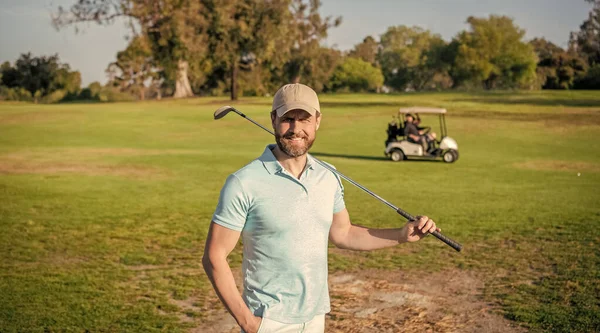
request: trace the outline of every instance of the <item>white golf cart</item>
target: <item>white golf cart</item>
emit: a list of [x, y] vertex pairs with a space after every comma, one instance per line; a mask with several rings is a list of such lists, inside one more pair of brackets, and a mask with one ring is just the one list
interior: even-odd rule
[[[398, 113], [398, 118], [390, 123], [387, 130], [388, 138], [385, 143], [385, 155], [393, 161], [401, 161], [409, 158], [426, 159], [436, 160], [441, 159], [447, 163], [453, 163], [459, 158], [458, 147], [456, 141], [448, 136], [445, 119], [446, 109], [436, 108], [414, 107], [408, 108], [401, 108]], [[420, 144], [411, 142], [404, 135], [405, 115], [410, 114], [415, 116], [420, 120], [419, 114], [425, 114], [438, 115], [440, 124], [440, 139], [432, 140], [428, 148]], [[429, 133], [430, 127], [417, 127], [424, 134]]]

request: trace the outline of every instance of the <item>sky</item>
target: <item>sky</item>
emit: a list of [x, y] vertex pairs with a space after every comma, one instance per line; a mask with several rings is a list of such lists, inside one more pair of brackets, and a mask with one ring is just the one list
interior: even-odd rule
[[[492, 14], [506, 15], [513, 18], [516, 24], [527, 31], [526, 38], [543, 37], [562, 47], [568, 46], [569, 32], [578, 30], [579, 26], [586, 18], [591, 5], [581, 0], [376, 0], [322, 0], [321, 14], [325, 16], [342, 17], [342, 25], [330, 30], [326, 45], [347, 51], [370, 35], [377, 38], [389, 27], [398, 25], [419, 26], [439, 34], [449, 42], [458, 32], [469, 28], [465, 23], [468, 16], [486, 17]], [[80, 24], [78, 34], [72, 26], [58, 31], [51, 26], [51, 13], [56, 11], [59, 6], [68, 7], [77, 0], [0, 0], [0, 63], [8, 60], [12, 63], [23, 53], [31, 52], [34, 56], [58, 54], [61, 61], [69, 64], [72, 69], [80, 71], [84, 87], [93, 81], [106, 82], [107, 78], [105, 72], [107, 65], [115, 59], [116, 53], [126, 47], [129, 31], [124, 22], [116, 22], [109, 26], [100, 26], [91, 23]]]

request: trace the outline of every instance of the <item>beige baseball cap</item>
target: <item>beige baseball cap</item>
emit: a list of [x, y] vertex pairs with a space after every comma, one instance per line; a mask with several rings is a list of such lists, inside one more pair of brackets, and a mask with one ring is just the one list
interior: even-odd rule
[[312, 115], [315, 116], [318, 111], [320, 114], [320, 104], [316, 92], [311, 88], [305, 85], [298, 83], [293, 84], [287, 84], [280, 88], [276, 93], [273, 99], [272, 111], [276, 111], [277, 116], [280, 117], [289, 111], [297, 109], [305, 110]]

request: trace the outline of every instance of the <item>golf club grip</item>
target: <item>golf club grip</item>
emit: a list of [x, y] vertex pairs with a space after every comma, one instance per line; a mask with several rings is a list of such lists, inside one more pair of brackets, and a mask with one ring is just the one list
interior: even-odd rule
[[439, 232], [437, 231], [435, 231], [431, 233], [431, 234], [448, 245], [454, 249], [458, 252], [460, 252], [463, 246], [453, 240], [445, 236]]
[[[451, 247], [457, 251], [460, 252], [462, 248], [462, 245], [447, 237], [437, 231], [435, 231], [431, 233], [431, 234]], [[411, 221], [415, 220], [415, 217], [403, 210], [399, 208], [398, 207], [397, 212], [397, 213], [404, 217], [408, 220]]]

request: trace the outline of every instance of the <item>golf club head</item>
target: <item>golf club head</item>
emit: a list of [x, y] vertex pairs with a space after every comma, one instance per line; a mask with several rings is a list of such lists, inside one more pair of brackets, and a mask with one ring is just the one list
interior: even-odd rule
[[230, 106], [225, 106], [221, 107], [214, 112], [214, 119], [217, 120], [222, 118], [230, 112], [234, 110], [234, 108]]

